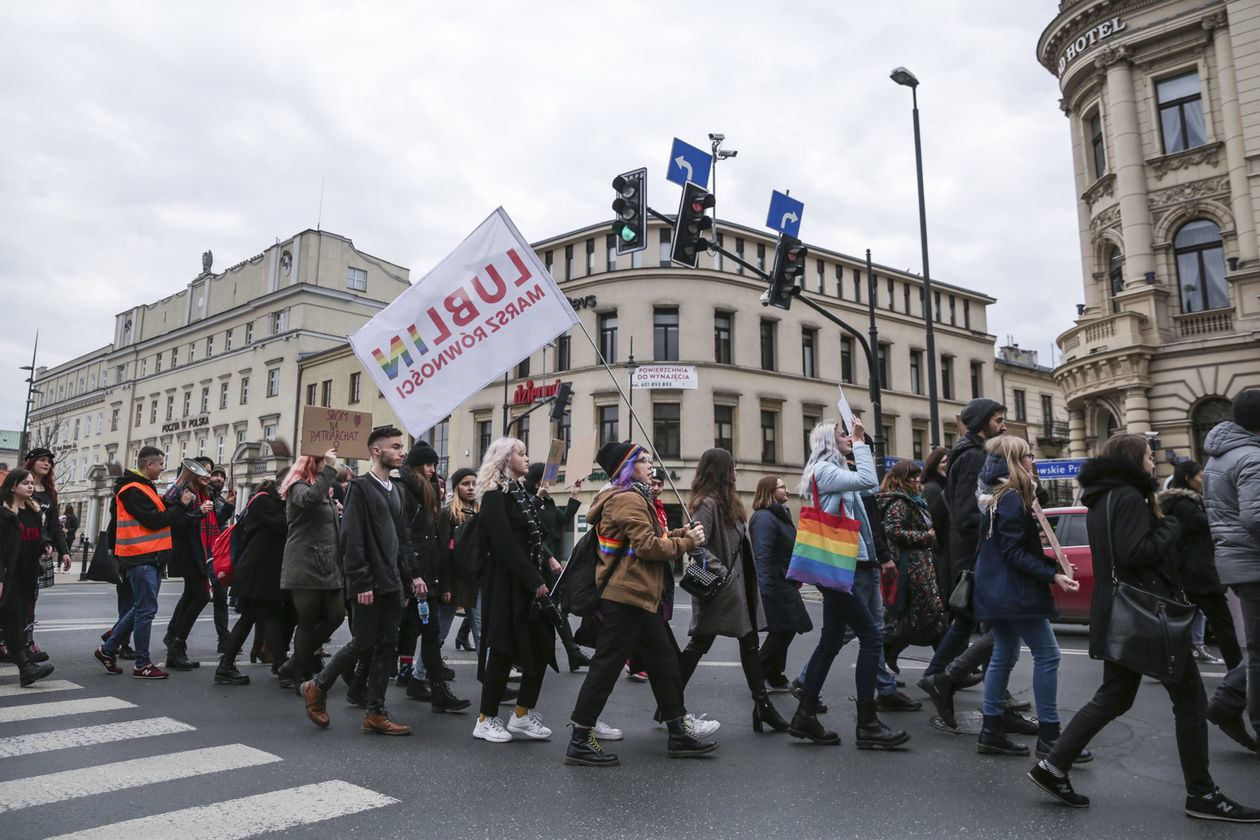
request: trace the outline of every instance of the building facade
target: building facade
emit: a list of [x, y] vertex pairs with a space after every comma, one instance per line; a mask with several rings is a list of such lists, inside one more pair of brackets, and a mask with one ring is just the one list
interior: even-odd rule
[[1250, 0], [1064, 0], [1038, 43], [1038, 60], [1060, 80], [1062, 108], [1070, 121], [1085, 296], [1075, 325], [1058, 338], [1063, 360], [1053, 372], [1067, 399], [1071, 456], [1091, 455], [1116, 430], [1157, 435], [1163, 444], [1156, 460], [1203, 459], [1202, 442], [1209, 428], [1229, 416], [1230, 399], [1243, 389], [1260, 386], [1260, 260], [1255, 223], [1260, 212], [1260, 4]]
[[1011, 343], [998, 349], [995, 365], [995, 373], [998, 383], [999, 401], [1005, 405], [1008, 428], [1014, 429], [1028, 440], [1038, 458], [1058, 458], [1066, 456], [1069, 442], [1067, 412], [1062, 393], [1052, 375], [1052, 368], [1040, 364], [1038, 351], [1021, 348], [1017, 344]]
[[172, 479], [181, 458], [205, 455], [231, 468], [235, 485], [247, 488], [288, 460], [289, 450], [279, 441], [292, 441], [308, 384], [300, 380], [299, 359], [339, 343], [409, 286], [408, 270], [361, 251], [346, 237], [308, 229], [220, 272], [212, 272], [212, 254], [203, 254], [201, 272], [179, 292], [155, 303], [138, 305], [116, 315], [113, 342], [59, 366], [36, 369], [36, 401], [30, 417], [31, 446], [49, 446], [56, 455], [57, 484], [62, 501], [78, 506], [85, 533], [93, 536], [105, 525], [114, 477], [133, 465], [141, 446], [155, 445], [167, 452], [167, 480]]

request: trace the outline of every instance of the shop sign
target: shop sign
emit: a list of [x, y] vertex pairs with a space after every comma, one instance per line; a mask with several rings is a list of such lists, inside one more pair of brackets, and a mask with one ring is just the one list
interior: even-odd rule
[[1118, 17], [1114, 17], [1089, 29], [1074, 41], [1070, 43], [1058, 61], [1057, 69], [1060, 77], [1070, 62], [1100, 41], [1107, 39], [1126, 28], [1126, 24]]
[[635, 369], [631, 378], [632, 389], [698, 389], [698, 372], [696, 366], [674, 365], [654, 365], [641, 365]]

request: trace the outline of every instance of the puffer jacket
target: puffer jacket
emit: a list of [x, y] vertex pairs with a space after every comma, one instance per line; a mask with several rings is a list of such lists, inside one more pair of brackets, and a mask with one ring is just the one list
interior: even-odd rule
[[1182, 535], [1173, 548], [1182, 585], [1187, 593], [1199, 595], [1224, 594], [1226, 590], [1221, 584], [1214, 561], [1213, 542], [1202, 496], [1189, 489], [1171, 488], [1158, 494], [1157, 500], [1164, 515], [1175, 517], [1182, 525]]
[[1208, 433], [1203, 450], [1210, 456], [1203, 470], [1204, 499], [1215, 550], [1215, 561], [1221, 584], [1228, 585], [1260, 582], [1260, 434], [1248, 431], [1233, 421], [1226, 421], [1219, 424]]

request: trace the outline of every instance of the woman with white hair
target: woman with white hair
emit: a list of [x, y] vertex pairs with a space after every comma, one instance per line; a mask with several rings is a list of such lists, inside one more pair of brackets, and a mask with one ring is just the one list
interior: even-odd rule
[[[556, 669], [554, 628], [541, 614], [535, 603], [549, 592], [542, 573], [545, 564], [557, 575], [562, 568], [546, 547], [543, 528], [521, 482], [530, 465], [524, 442], [506, 436], [491, 443], [477, 474], [476, 499], [479, 505], [478, 526], [488, 542], [489, 554], [482, 572], [482, 643], [477, 674], [482, 683], [479, 718], [473, 736], [496, 744], [518, 739], [544, 740], [552, 734], [535, 710], [547, 665]], [[496, 713], [513, 665], [523, 672], [516, 706], [506, 725]]]

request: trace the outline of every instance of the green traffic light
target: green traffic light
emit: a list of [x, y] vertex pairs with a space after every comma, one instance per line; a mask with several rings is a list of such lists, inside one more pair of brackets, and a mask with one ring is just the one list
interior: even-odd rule
[[622, 227], [621, 234], [623, 241], [628, 242], [634, 241], [637, 237], [637, 231], [627, 225]]

